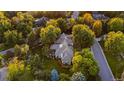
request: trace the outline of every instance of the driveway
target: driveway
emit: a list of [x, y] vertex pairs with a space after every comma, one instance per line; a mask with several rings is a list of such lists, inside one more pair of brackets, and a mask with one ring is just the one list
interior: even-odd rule
[[97, 61], [100, 68], [100, 70], [99, 74], [101, 78], [102, 81], [111, 81], [115, 80], [111, 70], [106, 59], [106, 58], [100, 45], [98, 42], [98, 40], [97, 42], [95, 39], [94, 44], [91, 48], [91, 50], [93, 53], [95, 60]]

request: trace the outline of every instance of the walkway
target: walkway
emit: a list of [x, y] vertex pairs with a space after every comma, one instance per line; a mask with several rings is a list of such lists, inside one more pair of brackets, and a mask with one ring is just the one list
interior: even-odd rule
[[99, 43], [97, 42], [99, 41], [94, 40], [94, 44], [91, 48], [91, 50], [93, 53], [95, 60], [97, 61], [100, 68], [100, 70], [99, 74], [101, 78], [102, 81], [111, 81], [115, 80], [110, 68], [107, 61], [102, 49]]

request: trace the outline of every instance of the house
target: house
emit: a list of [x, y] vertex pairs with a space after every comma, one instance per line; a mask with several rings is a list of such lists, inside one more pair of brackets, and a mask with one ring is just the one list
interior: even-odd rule
[[73, 54], [73, 44], [71, 38], [69, 38], [69, 36], [64, 34], [64, 32], [60, 37], [55, 43], [56, 44], [54, 44], [49, 48], [55, 50], [55, 56], [56, 58], [60, 58], [62, 62], [62, 64], [67, 65], [65, 64], [70, 65], [71, 65]]
[[93, 12], [93, 18], [96, 20], [108, 20], [110, 18], [108, 17], [103, 14], [101, 14], [97, 12]]
[[47, 23], [45, 22], [49, 20], [48, 19], [47, 17], [44, 17], [37, 19], [34, 21], [35, 25], [39, 26], [37, 27], [43, 26]]
[[77, 19], [79, 15], [79, 11], [75, 11], [73, 12], [71, 17], [75, 19]]

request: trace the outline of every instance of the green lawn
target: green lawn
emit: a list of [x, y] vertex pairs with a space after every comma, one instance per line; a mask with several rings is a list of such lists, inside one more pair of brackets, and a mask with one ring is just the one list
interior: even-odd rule
[[121, 75], [124, 70], [124, 59], [120, 61], [117, 60], [117, 58], [112, 56], [111, 54], [104, 52], [108, 61], [109, 64], [116, 79], [120, 79]]
[[[121, 75], [124, 70], [124, 59], [120, 61], [118, 61], [116, 57], [112, 56], [111, 54], [104, 51], [105, 55], [107, 59], [108, 63], [109, 64], [111, 69], [113, 73], [115, 78], [118, 79], [120, 79]], [[103, 49], [104, 50], [103, 44], [101, 42], [101, 45]]]

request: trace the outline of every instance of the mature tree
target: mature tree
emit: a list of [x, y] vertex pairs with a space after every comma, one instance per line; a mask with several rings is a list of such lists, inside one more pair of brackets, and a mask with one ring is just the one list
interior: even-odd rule
[[[18, 60], [18, 58], [16, 57], [15, 58], [9, 62], [9, 65], [8, 65], [8, 75], [7, 75], [8, 80], [31, 80], [28, 78], [29, 77], [28, 75], [30, 75], [30, 67], [29, 66], [25, 67], [24, 62], [23, 60]], [[28, 76], [28, 77], [25, 76]], [[28, 74], [26, 75], [26, 74]], [[30, 78], [31, 78], [31, 77]]]
[[29, 63], [31, 66], [31, 71], [34, 79], [37, 80], [48, 80], [50, 76], [49, 77], [50, 73], [48, 70], [44, 70], [44, 66], [43, 66], [45, 61], [44, 58], [40, 58], [42, 57], [37, 54], [34, 55], [31, 55], [31, 57]]
[[50, 25], [44, 28], [41, 28], [40, 34], [40, 38], [43, 45], [41, 51], [42, 49], [41, 54], [44, 56], [48, 56], [50, 51], [50, 45], [55, 42], [58, 37], [59, 37], [61, 32], [60, 28], [52, 26], [53, 25]]
[[24, 44], [22, 45], [21, 46], [21, 54], [23, 55], [27, 55], [27, 54], [29, 51], [29, 45], [25, 44]]
[[77, 24], [84, 24], [84, 18], [82, 17], [78, 17], [77, 22], [76, 20]]
[[75, 74], [74, 72], [71, 78], [71, 81], [85, 81], [86, 79], [84, 75], [80, 72], [76, 72]]
[[3, 33], [8, 30], [11, 29], [11, 23], [10, 19], [9, 19], [5, 16], [3, 12], [0, 12], [0, 42], [4, 41], [3, 40]]
[[14, 52], [15, 56], [17, 56], [21, 55], [21, 50], [20, 46], [16, 44], [14, 48]]
[[121, 18], [114, 18], [110, 19], [108, 23], [108, 27], [109, 31], [124, 31], [124, 20]]
[[76, 52], [72, 60], [72, 64], [73, 64], [72, 68], [72, 72], [77, 72], [81, 71], [86, 77], [88, 79], [91, 77], [96, 77], [98, 74], [99, 70], [98, 66], [96, 62], [93, 58], [92, 54], [89, 49], [83, 49], [82, 52]]
[[96, 20], [93, 24], [93, 28], [92, 26], [94, 33], [95, 31], [95, 34], [96, 36], [100, 36], [102, 32], [102, 22], [100, 20]]
[[47, 21], [46, 26], [52, 25], [56, 27], [58, 26], [57, 20], [53, 19], [49, 19], [51, 20]]
[[76, 49], [81, 49], [85, 47], [89, 47], [93, 44], [94, 38], [94, 33], [87, 25], [83, 25], [80, 24], [76, 25], [75, 25], [72, 30], [73, 39], [74, 45], [74, 47], [78, 48]]
[[60, 80], [63, 81], [69, 81], [70, 79], [69, 75], [64, 73], [60, 73]]
[[25, 44], [24, 44], [20, 46], [19, 45], [15, 45], [14, 51], [16, 56], [18, 56], [25, 59], [25, 57], [26, 59], [28, 55], [27, 55], [29, 51], [29, 45]]
[[83, 15], [83, 19], [84, 23], [90, 26], [92, 26], [92, 25], [94, 21], [94, 20], [91, 14], [90, 13], [86, 13]]
[[15, 27], [18, 31], [22, 32], [23, 36], [26, 37], [28, 36], [26, 35], [32, 31], [33, 23], [34, 19], [33, 16], [27, 13], [18, 12], [16, 17], [14, 17], [13, 16], [12, 21]]
[[30, 62], [29, 63], [31, 66], [32, 73], [33, 71], [35, 73], [36, 70], [41, 69], [42, 71], [43, 67], [43, 63], [45, 63], [43, 61], [38, 54], [34, 54], [36, 55], [31, 55]]
[[[33, 46], [36, 40], [37, 35], [35, 31], [31, 31], [28, 35], [28, 39], [27, 37], [28, 41], [28, 44], [31, 46]], [[33, 43], [32, 44], [32, 42], [33, 42]]]
[[58, 18], [57, 20], [58, 26], [61, 30], [62, 32], [66, 32], [68, 28], [68, 26], [66, 20], [62, 18]]
[[51, 25], [50, 25], [45, 28], [41, 28], [40, 37], [43, 44], [49, 45], [55, 41], [57, 39], [61, 32], [60, 28], [55, 27]]
[[124, 53], [124, 34], [122, 32], [118, 31], [119, 32], [112, 32], [108, 33], [107, 38], [106, 37], [104, 45], [106, 50], [107, 51], [113, 55], [118, 56], [119, 56]]
[[16, 30], [11, 30], [13, 31], [8, 31], [4, 32], [4, 40], [6, 45], [11, 46], [16, 45], [14, 44], [19, 44], [22, 40], [22, 33], [17, 32]]

